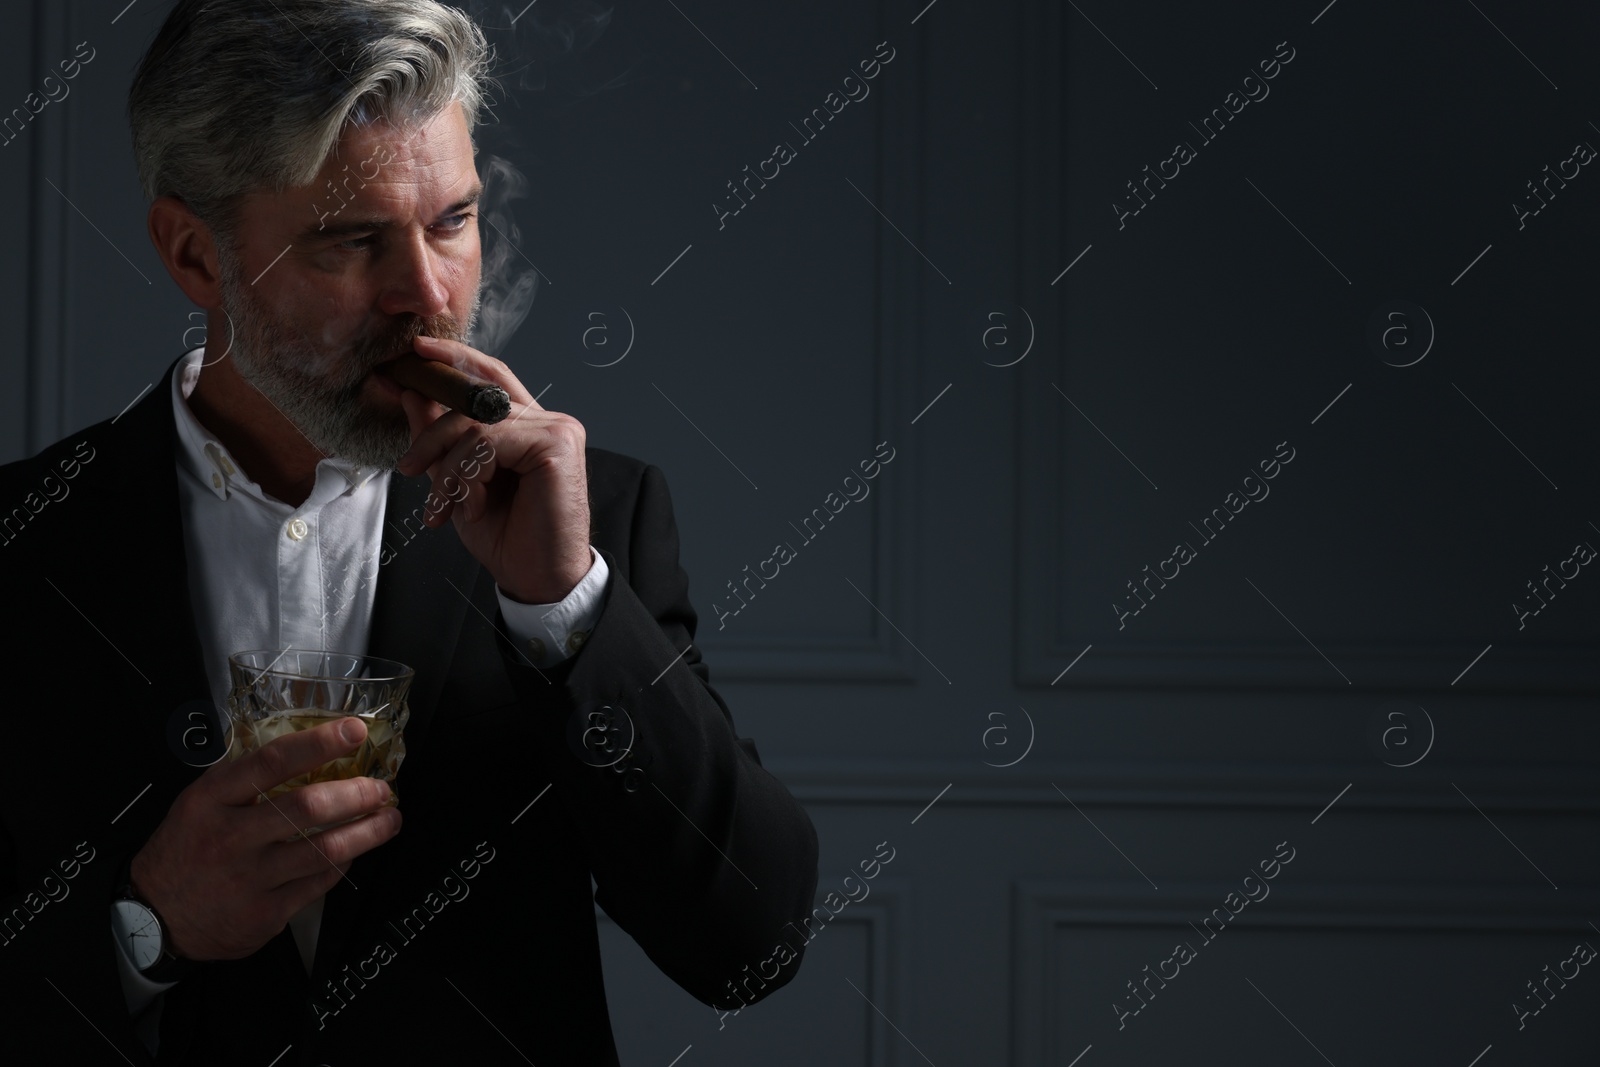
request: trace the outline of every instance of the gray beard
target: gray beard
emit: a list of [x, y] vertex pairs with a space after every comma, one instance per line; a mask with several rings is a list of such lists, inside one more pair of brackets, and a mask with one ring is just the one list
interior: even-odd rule
[[[393, 470], [412, 442], [409, 424], [403, 412], [389, 418], [362, 406], [363, 383], [372, 366], [398, 353], [394, 334], [376, 341], [367, 338], [345, 352], [321, 350], [297, 331], [286, 330], [254, 296], [230, 247], [219, 241], [218, 250], [222, 306], [234, 329], [229, 353], [241, 378], [271, 403], [318, 451], [362, 467]], [[466, 329], [452, 339], [465, 341], [476, 324], [482, 288], [475, 297]], [[408, 335], [402, 351], [410, 351], [409, 337], [425, 331], [419, 328]]]

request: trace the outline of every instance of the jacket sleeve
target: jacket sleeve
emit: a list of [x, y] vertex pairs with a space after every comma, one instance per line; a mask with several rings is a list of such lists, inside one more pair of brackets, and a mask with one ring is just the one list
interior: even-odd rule
[[118, 949], [109, 922], [116, 858], [86, 839], [70, 846], [63, 837], [56, 864], [22, 874], [9, 828], [0, 823], [0, 1005], [0, 1020], [14, 1041], [27, 1042], [29, 1035], [43, 1041], [61, 1039], [61, 1048], [89, 1055], [103, 1054], [108, 1043], [132, 1063], [152, 1063], [137, 1034], [121, 984]]
[[[26, 624], [9, 635], [0, 659], [17, 687], [3, 707], [8, 772], [0, 783], [0, 1026], [5, 1032], [0, 1051], [50, 1047], [58, 1059], [98, 1056], [140, 1064], [153, 1062], [136, 1035], [122, 987], [110, 911], [119, 859], [133, 846], [129, 834], [139, 812], [114, 823], [122, 784], [108, 782], [105, 768], [117, 760], [113, 728], [80, 729], [85, 708], [129, 718], [127, 694], [104, 685], [85, 664], [93, 661], [96, 650], [72, 638], [75, 625], [94, 635], [46, 579], [62, 582], [66, 564], [53, 564], [49, 550], [64, 543], [57, 514], [80, 515], [57, 502], [32, 514], [0, 513], [8, 523], [0, 533], [0, 601], [27, 616]], [[0, 498], [9, 506], [40, 495], [42, 482], [64, 450], [60, 442], [34, 459], [0, 467]], [[27, 697], [25, 678], [50, 695], [43, 704]]]
[[728, 705], [709, 683], [709, 670], [693, 642], [697, 618], [688, 598], [688, 577], [679, 564], [677, 533], [665, 478], [657, 467], [641, 463], [628, 522], [597, 520], [593, 542], [611, 568], [610, 588], [601, 614], [581, 650], [554, 670], [534, 671], [501, 639], [502, 653], [514, 688], [541, 734], [534, 759], [577, 832], [597, 886], [595, 899], [667, 976], [700, 1001], [719, 1009], [744, 1003], [734, 992], [734, 981], [744, 980], [745, 1000], [758, 999], [790, 981], [799, 967], [817, 882], [818, 840], [808, 815], [782, 784], [762, 767], [753, 740], [736, 737]]

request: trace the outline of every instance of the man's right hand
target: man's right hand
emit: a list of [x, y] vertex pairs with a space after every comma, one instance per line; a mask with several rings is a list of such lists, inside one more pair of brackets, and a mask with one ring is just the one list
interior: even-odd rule
[[[155, 909], [166, 931], [170, 951], [193, 960], [236, 959], [252, 955], [280, 932], [294, 914], [332, 888], [345, 875], [356, 857], [394, 837], [403, 822], [397, 808], [383, 808], [392, 794], [387, 784], [369, 776], [307, 785], [260, 803], [256, 801], [273, 787], [353, 751], [366, 735], [365, 725], [353, 715], [311, 729], [287, 734], [236, 760], [220, 760], [177, 796], [166, 816], [131, 862], [130, 876], [135, 892]], [[301, 828], [329, 825], [364, 815], [368, 816], [299, 840], [288, 840]]]

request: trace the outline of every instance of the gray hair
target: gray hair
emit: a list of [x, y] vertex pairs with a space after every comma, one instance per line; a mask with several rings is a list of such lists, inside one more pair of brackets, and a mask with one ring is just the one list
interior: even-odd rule
[[166, 194], [179, 198], [226, 243], [232, 243], [242, 197], [261, 188], [276, 191], [313, 182], [346, 127], [384, 123], [406, 128], [425, 122], [454, 101], [463, 108], [470, 137], [491, 84], [492, 51], [478, 26], [463, 12], [430, 0], [178, 0], [142, 59], [129, 92], [129, 113], [136, 166], [147, 202]]

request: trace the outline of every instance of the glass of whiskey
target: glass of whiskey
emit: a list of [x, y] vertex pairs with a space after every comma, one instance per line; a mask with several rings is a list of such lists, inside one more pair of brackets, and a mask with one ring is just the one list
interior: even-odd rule
[[[396, 806], [399, 798], [395, 782], [405, 751], [402, 731], [409, 717], [407, 700], [414, 673], [410, 667], [395, 661], [347, 653], [289, 648], [237, 652], [229, 657], [231, 684], [227, 708], [233, 725], [229, 759], [238, 759], [288, 732], [313, 728], [338, 717], [359, 716], [367, 728], [366, 737], [354, 751], [268, 789], [261, 799], [269, 800], [301, 786], [365, 775], [386, 781], [393, 792], [385, 806]], [[330, 827], [309, 827], [295, 836], [303, 837]]]

